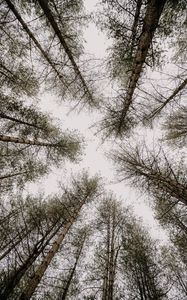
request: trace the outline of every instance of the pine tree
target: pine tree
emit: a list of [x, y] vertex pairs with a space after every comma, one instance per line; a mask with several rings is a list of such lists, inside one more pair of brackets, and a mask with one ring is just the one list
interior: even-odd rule
[[[145, 103], [143, 97], [139, 102], [139, 86], [141, 83], [142, 72], [146, 73], [146, 65], [153, 67], [159, 63], [159, 53], [161, 50], [157, 51], [159, 41], [167, 37], [172, 38], [175, 32], [180, 26], [176, 20], [181, 19], [184, 14], [185, 8], [184, 1], [176, 1], [176, 5], [171, 1], [135, 1], [107, 1], [103, 0], [103, 9], [100, 22], [103, 29], [107, 31], [113, 40], [113, 44], [111, 48], [111, 57], [109, 60], [109, 68], [112, 69], [112, 77], [118, 79], [120, 86], [116, 98], [112, 100], [110, 104], [106, 103], [106, 110], [105, 115], [100, 124], [100, 129], [104, 131], [104, 135], [109, 136], [122, 137], [125, 133], [129, 133], [134, 126], [140, 121], [140, 105], [144, 107]], [[103, 22], [103, 14], [105, 17]]]
[[[82, 1], [72, 1], [72, 4], [67, 1], [52, 1], [49, 3], [46, 1], [37, 2], [33, 7], [33, 5], [22, 2], [15, 5], [12, 1], [8, 0], [6, 2], [8, 8], [19, 23], [19, 27], [28, 41], [28, 46], [31, 40], [37, 51], [34, 51], [30, 46], [30, 51], [36, 61], [38, 54], [41, 55], [41, 59], [43, 66], [44, 74], [41, 73], [48, 85], [48, 90], [52, 86], [58, 94], [71, 98], [82, 100], [84, 104], [88, 104], [90, 107], [96, 105], [96, 101], [93, 95], [93, 90], [89, 83], [85, 80], [84, 76], [77, 62], [82, 51], [82, 35], [80, 34], [81, 28], [87, 17], [84, 15]], [[37, 22], [32, 23], [33, 29], [24, 21], [23, 14], [27, 17], [30, 13], [31, 6], [35, 11]], [[43, 42], [41, 39], [38, 31], [39, 29], [41, 35], [41, 29], [44, 36]], [[38, 71], [37, 65], [34, 65], [35, 69]], [[80, 17], [79, 14], [83, 14]]]
[[147, 299], [151, 300], [152, 299], [167, 299], [167, 292], [168, 292], [162, 266], [159, 266], [159, 257], [158, 250], [156, 246], [156, 243], [152, 240], [147, 231], [140, 223], [131, 217], [131, 218], [126, 220], [123, 233], [121, 255], [121, 266], [124, 278], [126, 285], [126, 289], [124, 289], [124, 295], [126, 292], [127, 299], [132, 299], [132, 298], [144, 300]]
[[120, 249], [121, 241], [121, 226], [123, 222], [124, 217], [122, 211], [121, 204], [114, 199], [113, 195], [106, 195], [98, 208], [98, 212], [96, 216], [95, 227], [96, 225], [98, 243], [97, 241], [94, 251], [94, 259], [92, 263], [90, 263], [89, 270], [87, 277], [88, 284], [87, 288], [90, 292], [88, 299], [92, 299], [92, 295], [94, 300], [97, 294], [100, 299], [107, 300], [111, 300], [116, 298], [119, 292], [118, 289], [117, 279], [118, 267], [119, 269], [118, 258]]
[[53, 258], [59, 249], [64, 239], [72, 226], [76, 221], [79, 215], [81, 210], [84, 205], [98, 196], [98, 178], [93, 178], [89, 179], [86, 173], [78, 180], [73, 180], [72, 185], [72, 190], [69, 191], [65, 190], [65, 199], [67, 199], [67, 206], [69, 202], [72, 209], [68, 209], [69, 215], [64, 225], [58, 233], [52, 243], [50, 248], [47, 253], [41, 261], [41, 262], [36, 269], [34, 275], [31, 280], [27, 283], [20, 296], [19, 299], [30, 299], [36, 289]]

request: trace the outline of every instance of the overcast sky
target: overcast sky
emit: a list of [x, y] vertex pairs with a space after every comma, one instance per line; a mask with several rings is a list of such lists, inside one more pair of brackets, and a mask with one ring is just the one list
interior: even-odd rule
[[[98, 173], [104, 178], [105, 188], [108, 191], [113, 191], [117, 199], [121, 199], [125, 205], [132, 204], [135, 214], [142, 217], [145, 224], [148, 225], [153, 236], [157, 238], [165, 239], [165, 235], [157, 223], [153, 218], [153, 213], [146, 203], [148, 198], [144, 195], [141, 195], [136, 191], [128, 186], [125, 182], [117, 183], [114, 165], [106, 157], [105, 153], [110, 151], [113, 146], [114, 145], [106, 143], [102, 145], [100, 137], [95, 135], [95, 129], [90, 127], [93, 123], [97, 122], [100, 116], [98, 112], [94, 112], [90, 113], [83, 110], [78, 114], [77, 112], [73, 111], [69, 114], [70, 108], [66, 103], [57, 104], [56, 96], [49, 94], [41, 95], [40, 106], [42, 110], [49, 113], [54, 117], [59, 119], [62, 129], [78, 130], [85, 140], [86, 144], [82, 161], [77, 165], [66, 162], [64, 166], [60, 169], [55, 169], [47, 176], [36, 183], [31, 184], [29, 189], [33, 192], [45, 192], [47, 195], [58, 191], [58, 182], [60, 181], [65, 182], [71, 173], [79, 172], [84, 169], [88, 170], [91, 175]], [[85, 46], [85, 51], [99, 59], [106, 57], [106, 50], [110, 43], [104, 34], [98, 30], [94, 24], [90, 22], [90, 25], [86, 28], [84, 36], [86, 41]], [[158, 132], [154, 132], [150, 130], [145, 130], [139, 134], [139, 139], [144, 136], [145, 140], [150, 144], [157, 139]], [[85, 0], [86, 8], [90, 13], [95, 9], [95, 5], [97, 1]]]

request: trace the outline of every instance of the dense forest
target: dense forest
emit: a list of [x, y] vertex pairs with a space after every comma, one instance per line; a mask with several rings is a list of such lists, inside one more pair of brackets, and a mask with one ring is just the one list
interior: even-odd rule
[[[17, 0], [1, 0], [0, 6], [0, 201], [0, 300], [121, 300], [187, 300], [187, 92], [187, 7], [186, 0], [35, 0], [31, 1]], [[88, 162], [85, 169], [80, 166], [91, 145], [79, 131], [76, 123], [75, 112], [91, 120], [91, 130], [99, 142], [98, 153], [105, 144], [105, 159], [109, 162], [115, 180], [124, 186], [120, 197], [106, 185], [107, 179], [98, 172], [94, 175]], [[104, 38], [102, 45], [93, 34], [93, 45], [102, 52], [102, 47], [108, 42], [104, 57], [95, 57], [86, 50], [86, 30], [91, 23]], [[36, 186], [48, 176], [56, 177], [55, 172], [62, 172], [57, 192], [48, 194]], [[133, 204], [140, 201], [148, 206], [154, 216], [154, 224], [145, 224], [144, 216], [139, 218]], [[50, 105], [55, 106], [62, 116], [58, 119], [44, 109], [51, 94]], [[158, 240], [149, 229], [157, 225], [164, 234]], [[72, 127], [68, 128], [63, 123], [63, 115], [67, 107], [69, 111], [66, 117], [71, 119]], [[135, 200], [131, 206], [126, 199], [130, 198], [129, 188], [135, 192]], [[93, 152], [92, 163], [103, 167]], [[154, 141], [147, 138], [146, 131], [156, 136]], [[65, 174], [71, 163], [71, 176]], [[93, 11], [88, 9], [93, 1], [95, 6]], [[82, 124], [86, 129], [89, 124]]]

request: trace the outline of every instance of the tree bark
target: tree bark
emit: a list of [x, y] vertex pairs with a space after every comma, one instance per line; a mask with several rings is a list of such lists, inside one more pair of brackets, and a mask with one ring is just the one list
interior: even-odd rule
[[147, 5], [147, 7], [144, 20], [143, 21], [143, 25], [142, 32], [140, 36], [138, 45], [134, 60], [132, 73], [129, 79], [126, 96], [125, 98], [124, 107], [122, 111], [121, 123], [123, 122], [125, 118], [131, 104], [132, 104], [134, 92], [144, 65], [153, 37], [159, 22], [160, 17], [162, 13], [166, 0], [150, 0]]
[[116, 220], [115, 211], [115, 207], [112, 212], [112, 230], [111, 234], [110, 249], [110, 253], [109, 270], [109, 277], [108, 296], [108, 300], [113, 300], [113, 296], [114, 280], [114, 276], [115, 272], [114, 268], [115, 254], [114, 244], [115, 236], [115, 224]]
[[[52, 230], [51, 227], [48, 231], [45, 235], [45, 236], [40, 239], [35, 246], [31, 254], [19, 268], [19, 269], [12, 273], [9, 278], [7, 283], [5, 289], [0, 292], [0, 299], [3, 300], [7, 300], [13, 291], [16, 286], [17, 286], [24, 275], [29, 268], [39, 256], [43, 251], [47, 245], [48, 245], [51, 240], [58, 232], [62, 226], [62, 224], [61, 223], [53, 233], [48, 237], [46, 241], [45, 240], [45, 238], [49, 235]], [[43, 243], [44, 241], [44, 244], [41, 243]]]
[[34, 293], [44, 274], [52, 260], [55, 255], [59, 249], [66, 235], [77, 218], [80, 211], [85, 202], [82, 202], [79, 207], [75, 213], [75, 216], [71, 217], [62, 230], [62, 231], [57, 238], [53, 243], [47, 255], [46, 255], [41, 263], [37, 269], [34, 276], [30, 281], [22, 293], [19, 298], [19, 300], [29, 300], [32, 296]]
[[15, 16], [22, 26], [23, 28], [30, 38], [34, 43], [36, 47], [42, 54], [45, 59], [49, 64], [53, 70], [57, 75], [60, 80], [63, 84], [65, 86], [68, 88], [65, 82], [63, 81], [62, 76], [58, 71], [55, 66], [53, 62], [51, 60], [48, 55], [37, 40], [24, 21], [14, 5], [10, 0], [5, 0], [8, 6]]
[[56, 143], [52, 144], [54, 143], [49, 143], [36, 140], [31, 140], [23, 138], [7, 136], [3, 135], [0, 135], [0, 141], [10, 143], [8, 142], [13, 143], [24, 144], [29, 145], [45, 147], [55, 147], [59, 144]]
[[74, 69], [75, 73], [79, 78], [81, 82], [85, 92], [88, 96], [91, 101], [94, 102], [94, 100], [84, 79], [80, 71], [78, 66], [75, 61], [71, 51], [66, 42], [58, 26], [48, 5], [48, 1], [46, 0], [38, 0], [39, 3], [44, 13], [55, 33], [58, 36], [59, 40], [65, 51]]
[[106, 261], [105, 272], [103, 282], [102, 296], [102, 300], [108, 300], [108, 293], [109, 291], [108, 292], [109, 286], [108, 288], [109, 280], [109, 270], [110, 254], [110, 232], [111, 230], [110, 221], [111, 223], [110, 218], [110, 214], [109, 214], [107, 222], [107, 244]]
[[0, 118], [12, 121], [20, 124], [25, 125], [36, 128], [37, 129], [42, 130], [42, 127], [40, 127], [34, 124], [18, 119], [7, 115], [1, 112], [0, 114]]
[[62, 296], [60, 298], [61, 300], [65, 300], [67, 296], [67, 294], [69, 290], [69, 288], [71, 284], [71, 282], [75, 273], [78, 262], [82, 252], [85, 240], [86, 236], [85, 237], [85, 238], [84, 238], [79, 250], [78, 255], [77, 255], [75, 263], [69, 277], [63, 292]]
[[142, 3], [142, 0], [138, 0], [136, 5], [136, 9], [135, 13], [134, 20], [132, 27], [132, 33], [130, 38], [129, 41], [131, 45], [130, 55], [132, 56], [134, 46], [135, 42], [135, 41], [137, 30], [138, 23], [140, 15]]

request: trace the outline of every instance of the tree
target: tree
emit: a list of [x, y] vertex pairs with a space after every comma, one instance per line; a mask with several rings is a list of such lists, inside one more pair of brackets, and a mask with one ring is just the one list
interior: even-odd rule
[[[144, 1], [104, 1], [104, 13], [106, 20], [102, 21], [104, 29], [108, 30], [113, 39], [114, 43], [112, 47], [112, 63], [108, 66], [112, 65], [112, 73], [120, 82], [121, 87], [115, 100], [115, 103], [111, 102], [110, 105], [106, 104], [106, 112], [100, 126], [108, 136], [112, 135], [120, 137], [129, 132], [137, 123], [137, 117], [138, 113], [136, 105], [136, 101], [139, 95], [136, 91], [141, 83], [141, 76], [145, 68], [146, 64], [151, 65], [155, 65], [155, 58], [160, 57], [157, 49], [158, 43], [163, 37], [170, 36], [174, 33], [178, 24], [175, 18], [184, 14], [184, 2], [179, 0], [175, 6], [172, 1], [157, 1], [155, 0], [146, 2]], [[168, 18], [169, 12], [172, 16], [169, 23]], [[156, 43], [155, 50], [153, 47]]]
[[[40, 1], [35, 5], [36, 19], [42, 21], [42, 30], [45, 31], [45, 39], [48, 38], [48, 43], [46, 51], [45, 49], [46, 45], [42, 45], [43, 43], [38, 36], [34, 34], [22, 17], [22, 13], [27, 14], [30, 10], [29, 6], [24, 3], [18, 8], [9, 0], [7, 0], [6, 3], [8, 7], [19, 22], [24, 33], [32, 42], [41, 55], [44, 62], [47, 66], [45, 69], [46, 78], [49, 78], [48, 83], [52, 83], [53, 88], [55, 87], [56, 91], [60, 90], [60, 95], [68, 94], [71, 96], [78, 97], [86, 103], [92, 106], [97, 105], [92, 93], [91, 89], [88, 85], [76, 61], [80, 54], [80, 50], [82, 46], [79, 45], [81, 38], [79, 38], [80, 33], [80, 29], [86, 16], [77, 17], [77, 15], [83, 8], [82, 1], [72, 1], [72, 4], [67, 1], [51, 1], [48, 5], [47, 1]], [[50, 32], [52, 27], [54, 32]], [[52, 75], [49, 76], [52, 70]], [[50, 70], [48, 72], [48, 66]], [[44, 27], [44, 22], [46, 23]]]
[[65, 157], [71, 161], [75, 161], [79, 154], [80, 154], [81, 142], [79, 138], [75, 133], [63, 132], [58, 125], [53, 125], [54, 122], [50, 116], [41, 112], [33, 105], [26, 105], [15, 97], [2, 94], [1, 97], [0, 119], [2, 120], [1, 126], [0, 147], [0, 151], [1, 155], [0, 162], [2, 173], [0, 177], [0, 181], [1, 191], [6, 190], [6, 188], [10, 189], [13, 185], [18, 186], [23, 186], [25, 182], [33, 180], [44, 174], [49, 170], [51, 165], [59, 166], [61, 162]]
[[8, 268], [4, 273], [4, 279], [1, 283], [1, 299], [8, 299], [28, 271], [47, 246], [48, 246], [51, 240], [59, 231], [65, 221], [64, 220], [66, 213], [62, 204], [60, 205], [59, 199], [54, 198], [47, 201], [45, 201], [40, 197], [33, 198], [29, 196], [24, 200], [18, 198], [12, 205], [12, 210], [18, 212], [9, 218], [5, 218], [3, 223], [1, 223], [2, 230], [2, 234], [4, 238], [5, 246], [3, 242], [2, 250], [3, 252], [0, 259], [4, 261], [4, 264], [8, 264]]
[[67, 200], [67, 205], [69, 201], [72, 206], [71, 210], [69, 210], [69, 217], [66, 221], [64, 225], [54, 240], [48, 252], [41, 261], [35, 272], [33, 277], [29, 281], [26, 285], [21, 294], [19, 298], [20, 300], [22, 299], [26, 300], [31, 298], [42, 278], [44, 274], [58, 250], [67, 234], [69, 230], [76, 221], [79, 215], [81, 210], [84, 205], [98, 196], [98, 178], [93, 178], [89, 179], [87, 174], [85, 174], [78, 180], [73, 180], [72, 185], [72, 190], [69, 191], [65, 190], [65, 197]]
[[[80, 283], [82, 275], [84, 276], [84, 261], [87, 251], [89, 251], [89, 243], [91, 232], [90, 225], [81, 226], [82, 220], [80, 219], [78, 223], [71, 230], [65, 240], [64, 244], [60, 248], [58, 253], [54, 260], [43, 279], [41, 283], [41, 287], [48, 286], [49, 288], [45, 288], [44, 293], [42, 288], [37, 293], [41, 299], [50, 299], [63, 300], [71, 298], [76, 298], [80, 296]], [[54, 273], [56, 276], [49, 276]]]
[[186, 270], [186, 269], [183, 264], [180, 259], [180, 258], [177, 253], [175, 248], [167, 246], [163, 246], [161, 250], [162, 260], [164, 264], [165, 272], [167, 275], [171, 285], [174, 287], [174, 291], [172, 288], [174, 295], [175, 299], [185, 299], [187, 294]]
[[[134, 186], [136, 186], [148, 192], [155, 197], [158, 193], [163, 195], [163, 200], [165, 197], [170, 199], [171, 203], [176, 203], [180, 202], [187, 206], [187, 182], [186, 184], [185, 166], [182, 162], [178, 163], [170, 163], [163, 151], [161, 156], [161, 150], [154, 154], [154, 153], [148, 150], [145, 146], [143, 147], [137, 146], [136, 148], [130, 147], [126, 147], [122, 145], [119, 150], [113, 151], [112, 157], [117, 166], [117, 171], [119, 175], [122, 180], [127, 180]], [[183, 168], [181, 168], [181, 164], [183, 164]]]
[[66, 282], [65, 280], [65, 284], [63, 288], [63, 292], [61, 294], [60, 292], [59, 298], [60, 300], [64, 300], [67, 299], [67, 296], [69, 292], [70, 288], [71, 285], [76, 272], [77, 266], [78, 264], [83, 251], [83, 246], [84, 248], [86, 240], [88, 237], [88, 230], [85, 228], [83, 228], [78, 234], [76, 241], [75, 239], [75, 244], [77, 244], [77, 249], [75, 257], [75, 261], [73, 266], [69, 273], [69, 277], [68, 275]]
[[121, 254], [120, 256], [121, 262], [120, 267], [122, 270], [124, 279], [126, 284], [126, 288], [124, 288], [124, 293], [127, 297], [127, 299], [139, 299], [143, 300], [147, 299], [151, 300], [152, 299], [167, 299], [167, 289], [166, 282], [164, 277], [163, 266], [159, 266], [159, 257], [158, 250], [156, 246], [156, 243], [152, 240], [147, 231], [140, 222], [136, 221], [132, 216], [131, 218], [127, 219], [123, 231]]
[[175, 200], [173, 203], [170, 199], [158, 194], [156, 198], [155, 197], [155, 202], [153, 206], [155, 213], [155, 215], [158, 220], [163, 227], [163, 228], [167, 230], [171, 241], [175, 246], [178, 252], [178, 256], [180, 257], [184, 264], [187, 264], [186, 255], [187, 248], [186, 244], [187, 234], [187, 210], [185, 205], [181, 203], [176, 204]]
[[[105, 196], [103, 200], [98, 209], [98, 212], [96, 218], [95, 225], [98, 233], [97, 236], [98, 241], [94, 250], [94, 260], [90, 266], [90, 275], [87, 276], [88, 285], [87, 288], [91, 293], [94, 299], [98, 299], [109, 300], [116, 299], [119, 291], [118, 290], [117, 276], [119, 264], [118, 263], [118, 258], [120, 249], [121, 241], [121, 226], [123, 222], [124, 217], [122, 211], [121, 204], [114, 199], [113, 195], [109, 195], [111, 194]], [[85, 296], [88, 294], [86, 292]]]

